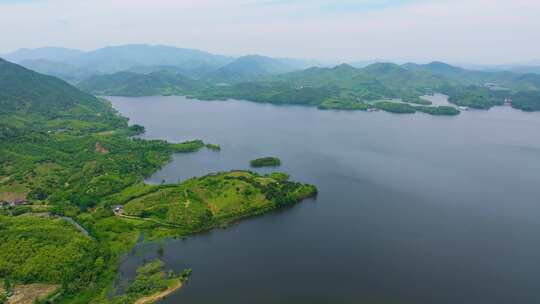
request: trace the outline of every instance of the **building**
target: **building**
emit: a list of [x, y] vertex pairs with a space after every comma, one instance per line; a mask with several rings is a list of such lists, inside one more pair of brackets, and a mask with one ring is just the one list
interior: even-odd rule
[[121, 205], [117, 205], [113, 207], [113, 212], [116, 214], [122, 214], [123, 212], [123, 206]]
[[0, 200], [0, 207], [14, 207], [18, 206], [29, 205], [30, 203], [28, 200], [20, 198], [16, 198], [18, 199], [4, 200]]

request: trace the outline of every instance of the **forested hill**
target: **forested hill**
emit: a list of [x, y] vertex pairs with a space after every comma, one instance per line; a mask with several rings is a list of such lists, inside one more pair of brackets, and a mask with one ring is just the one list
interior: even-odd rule
[[[485, 72], [468, 70], [438, 62], [422, 65], [412, 63], [401, 65], [390, 63], [375, 63], [363, 68], [356, 68], [347, 64], [342, 64], [331, 68], [314, 67], [299, 71], [276, 75], [259, 73], [260, 65], [252, 66], [255, 72], [249, 80], [245, 80], [251, 65], [244, 62], [239, 70], [231, 69], [227, 71], [227, 77], [190, 79], [180, 74], [168, 73], [165, 82], [159, 73], [140, 75], [120, 73], [102, 76], [96, 76], [80, 84], [80, 88], [96, 94], [134, 96], [161, 95], [186, 95], [201, 99], [223, 99], [232, 98], [280, 104], [299, 104], [315, 106], [325, 109], [365, 110], [373, 108], [404, 113], [412, 113], [422, 111], [438, 115], [446, 113], [454, 116], [457, 112], [447, 107], [440, 109], [412, 108], [416, 105], [429, 106], [420, 96], [437, 92], [447, 94], [454, 105], [482, 109], [487, 109], [494, 106], [503, 105], [505, 100], [511, 99], [513, 108], [529, 111], [540, 111], [540, 74], [520, 74], [505, 72]], [[406, 105], [389, 105], [390, 99], [401, 99]], [[227, 83], [224, 79], [234, 79]], [[238, 77], [233, 77], [236, 72]]]
[[201, 87], [203, 83], [171, 71], [158, 71], [146, 74], [130, 72], [119, 72], [114, 74], [99, 76], [94, 76], [81, 82], [78, 86], [83, 90], [99, 95], [145, 96], [152, 95], [177, 95], [188, 94]]
[[306, 68], [308, 67], [305, 62], [285, 59], [273, 58], [256, 55], [250, 55], [241, 57], [230, 63], [220, 68], [205, 75], [205, 79], [220, 82], [236, 82], [247, 81], [266, 76], [285, 73]]
[[103, 103], [93, 96], [80, 90], [57, 78], [50, 76], [40, 74], [4, 60], [0, 58], [0, 114], [16, 113], [21, 114], [35, 114], [44, 115], [48, 117], [56, 116], [65, 111], [71, 110], [77, 107], [96, 108], [103, 108]]

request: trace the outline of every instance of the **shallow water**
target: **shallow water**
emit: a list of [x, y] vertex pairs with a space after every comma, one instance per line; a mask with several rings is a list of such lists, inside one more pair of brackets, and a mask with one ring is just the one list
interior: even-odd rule
[[[522, 112], [504, 107], [483, 111], [467, 111], [456, 117], [436, 117], [421, 113], [406, 115], [372, 112], [321, 111], [313, 108], [293, 106], [278, 106], [240, 101], [214, 102], [188, 100], [182, 97], [159, 97], [131, 98], [111, 97], [114, 106], [133, 123], [145, 125], [147, 130], [143, 137], [181, 141], [199, 138], [222, 146], [222, 152], [204, 151], [174, 156], [174, 161], [150, 178], [149, 182], [173, 182], [215, 171], [249, 168], [249, 160], [263, 156], [278, 156], [284, 162], [280, 170], [290, 173], [295, 180], [317, 184], [320, 196], [288, 209], [244, 221], [225, 230], [216, 230], [181, 240], [170, 240], [164, 243], [164, 260], [168, 267], [178, 270], [191, 266], [193, 275], [189, 284], [161, 303], [475, 303], [539, 303], [540, 261], [540, 114]], [[144, 245], [127, 257], [120, 268], [127, 277], [141, 260], [155, 258], [156, 245]]]

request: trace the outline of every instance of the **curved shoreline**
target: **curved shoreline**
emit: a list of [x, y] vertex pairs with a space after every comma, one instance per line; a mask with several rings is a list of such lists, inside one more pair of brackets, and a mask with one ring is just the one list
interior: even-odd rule
[[149, 304], [154, 303], [165, 298], [176, 291], [177, 290], [181, 288], [183, 284], [181, 280], [178, 280], [174, 285], [170, 287], [165, 290], [155, 294], [138, 299], [134, 304]]

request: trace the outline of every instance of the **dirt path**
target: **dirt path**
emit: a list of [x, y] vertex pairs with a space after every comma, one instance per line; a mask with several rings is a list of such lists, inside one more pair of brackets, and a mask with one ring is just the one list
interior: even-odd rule
[[12, 297], [10, 297], [7, 303], [10, 304], [32, 304], [39, 299], [43, 299], [56, 292], [60, 287], [59, 285], [41, 284], [30, 284], [28, 285], [19, 285], [14, 287], [14, 293]]
[[116, 213], [116, 216], [125, 218], [130, 219], [140, 220], [155, 223], [164, 226], [175, 228], [184, 228], [181, 226], [163, 222], [150, 218], [145, 218], [133, 216], [123, 215], [125, 214]]
[[138, 299], [134, 304], [149, 304], [154, 303], [165, 298], [177, 290], [183, 285], [180, 281], [174, 285], [168, 288], [168, 289], [156, 294]]

